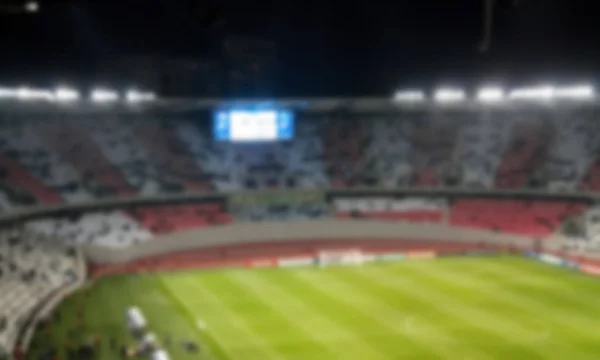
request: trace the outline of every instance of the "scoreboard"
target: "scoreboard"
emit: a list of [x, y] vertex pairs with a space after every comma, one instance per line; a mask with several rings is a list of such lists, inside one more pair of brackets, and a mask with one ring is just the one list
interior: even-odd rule
[[294, 117], [292, 112], [288, 110], [274, 109], [248, 110], [242, 109], [233, 109], [231, 110], [222, 110], [214, 112], [213, 127], [214, 140], [218, 141], [239, 142], [263, 142], [289, 140], [293, 138], [294, 134]]

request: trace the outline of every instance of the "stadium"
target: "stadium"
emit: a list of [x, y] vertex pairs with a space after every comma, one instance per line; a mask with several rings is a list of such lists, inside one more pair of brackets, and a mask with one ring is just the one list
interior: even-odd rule
[[146, 356], [151, 359], [559, 359], [593, 359], [600, 355], [599, 315], [600, 275], [600, 208], [596, 205], [600, 182], [598, 103], [592, 87], [483, 89], [472, 96], [456, 89], [441, 89], [430, 93], [400, 92], [393, 98], [343, 98], [312, 100], [242, 101], [159, 99], [151, 96], [97, 92], [86, 101], [73, 90], [2, 89], [0, 128], [0, 198], [2, 230], [0, 238], [0, 352], [9, 359], [116, 359]]

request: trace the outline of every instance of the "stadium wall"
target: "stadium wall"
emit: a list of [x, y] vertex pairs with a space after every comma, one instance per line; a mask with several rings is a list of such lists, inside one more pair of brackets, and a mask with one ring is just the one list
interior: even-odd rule
[[318, 265], [319, 254], [324, 251], [344, 251], [360, 249], [366, 261], [396, 261], [406, 259], [430, 259], [440, 256], [508, 252], [516, 252], [521, 251], [513, 247], [504, 247], [481, 243], [460, 243], [440, 241], [407, 240], [395, 241], [372, 239], [363, 239], [350, 241], [318, 240], [314, 239], [310, 241], [292, 241], [275, 244], [269, 242], [246, 244], [236, 244], [161, 255], [124, 263], [93, 265], [89, 272], [95, 277], [120, 274], [174, 271], [196, 269], [237, 268], [257, 268], [280, 267], [309, 266]]
[[367, 239], [398, 241], [409, 239], [425, 241], [444, 241], [475, 244], [483, 242], [509, 246], [510, 245], [526, 248], [533, 247], [535, 240], [528, 237], [505, 234], [482, 230], [461, 229], [438, 224], [415, 224], [403, 222], [390, 222], [373, 220], [325, 219], [326, 220], [249, 223], [242, 223], [209, 227], [201, 230], [177, 232], [146, 242], [126, 248], [111, 248], [89, 245], [84, 247], [84, 252], [90, 261], [97, 264], [111, 264], [128, 262], [159, 255], [217, 246], [237, 244], [248, 244], [267, 241], [273, 243], [303, 240], [319, 242], [324, 240], [341, 241]]

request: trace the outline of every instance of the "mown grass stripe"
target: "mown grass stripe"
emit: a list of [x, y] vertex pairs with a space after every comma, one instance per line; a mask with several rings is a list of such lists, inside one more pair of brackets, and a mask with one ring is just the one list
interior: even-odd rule
[[219, 360], [234, 360], [234, 358], [229, 355], [226, 350], [219, 345], [218, 341], [211, 336], [209, 332], [200, 331], [195, 325], [195, 317], [193, 312], [169, 289], [167, 285], [163, 283], [162, 277], [158, 275], [154, 277], [157, 286], [162, 292], [165, 297], [168, 298], [171, 302], [191, 324], [200, 340], [209, 347], [212, 354]]

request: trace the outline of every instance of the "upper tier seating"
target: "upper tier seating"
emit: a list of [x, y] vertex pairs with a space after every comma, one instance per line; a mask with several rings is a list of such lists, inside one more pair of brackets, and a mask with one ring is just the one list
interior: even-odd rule
[[488, 113], [478, 118], [469, 118], [467, 124], [463, 126], [460, 138], [458, 142], [459, 152], [461, 153], [459, 162], [462, 176], [462, 183], [469, 188], [478, 188], [489, 189], [493, 188], [496, 174], [496, 170], [502, 159], [502, 155], [510, 138], [511, 122], [506, 120], [504, 117], [498, 114], [492, 114]]
[[552, 190], [600, 190], [598, 154], [600, 141], [595, 112], [583, 108], [574, 110], [498, 111], [418, 111], [379, 115], [335, 114], [298, 116], [294, 140], [284, 142], [240, 144], [213, 141], [210, 121], [196, 121], [195, 116], [132, 114], [71, 115], [58, 120], [32, 118], [16, 115], [0, 119], [0, 210], [27, 205], [84, 202], [102, 198], [200, 192], [204, 193], [276, 188], [419, 187], [457, 186], [512, 189], [548, 187]]
[[[600, 149], [600, 132], [596, 130], [597, 124], [596, 119], [585, 111], [569, 111], [565, 113], [560, 112], [553, 118], [557, 136], [551, 149], [546, 165], [545, 171], [548, 178], [548, 189], [552, 191], [568, 191], [577, 190], [578, 186], [582, 189], [594, 190], [594, 171], [592, 161]], [[588, 178], [584, 180], [585, 173], [589, 174]]]
[[495, 188], [501, 188], [516, 189], [530, 187], [534, 176], [539, 169], [543, 168], [544, 163], [548, 157], [548, 152], [554, 141], [554, 129], [545, 121], [540, 121], [534, 118], [526, 118], [524, 121], [515, 123], [512, 129], [512, 137], [504, 153], [503, 158], [496, 171], [496, 175]]

